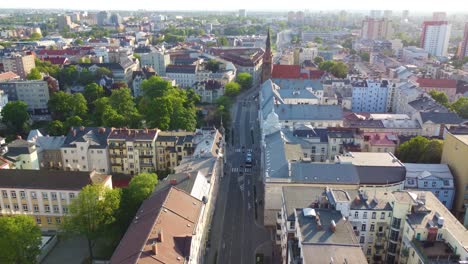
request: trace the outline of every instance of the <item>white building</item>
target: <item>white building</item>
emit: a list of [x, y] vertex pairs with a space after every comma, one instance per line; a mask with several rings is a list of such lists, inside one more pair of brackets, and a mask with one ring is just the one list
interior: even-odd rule
[[451, 32], [451, 25], [446, 21], [424, 21], [421, 38], [421, 47], [430, 54], [434, 56], [447, 56], [448, 54], [449, 41]]
[[92, 171], [94, 170], [101, 173], [110, 173], [109, 154], [107, 139], [111, 131], [111, 128], [95, 127], [72, 127], [65, 140], [64, 144], [61, 149], [63, 169], [70, 171]]
[[307, 60], [313, 62], [314, 59], [317, 55], [318, 57], [318, 48], [316, 47], [312, 47], [308, 48], [301, 48], [299, 51], [299, 64], [301, 65]]
[[135, 49], [134, 53], [139, 55], [141, 58], [140, 65], [141, 67], [148, 66], [153, 68], [158, 75], [163, 76], [166, 74], [166, 68], [170, 63], [170, 54], [166, 53], [164, 49], [158, 49], [151, 47], [140, 47]]
[[0, 119], [1, 117], [1, 112], [8, 102], [8, 97], [4, 92], [3, 90], [0, 90]]
[[387, 112], [391, 110], [393, 103], [394, 85], [387, 80], [378, 81], [370, 80], [365, 80], [352, 83], [353, 87], [352, 96], [352, 112]]

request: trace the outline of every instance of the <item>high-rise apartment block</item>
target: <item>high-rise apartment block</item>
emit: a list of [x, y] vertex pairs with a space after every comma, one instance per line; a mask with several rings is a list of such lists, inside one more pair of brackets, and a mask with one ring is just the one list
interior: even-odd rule
[[392, 37], [393, 33], [392, 21], [385, 18], [373, 18], [369, 17], [362, 21], [361, 38], [366, 39], [389, 39]]
[[28, 74], [30, 73], [31, 69], [35, 68], [35, 63], [34, 56], [29, 54], [22, 54], [17, 53], [13, 54], [8, 57], [1, 58], [0, 61], [3, 65], [3, 70], [6, 72], [10, 71], [18, 75], [22, 78], [25, 79]]
[[465, 24], [463, 37], [460, 48], [458, 54], [458, 56], [459, 58], [468, 57], [468, 22], [465, 23]]
[[432, 55], [435, 56], [447, 56], [449, 41], [451, 30], [451, 25], [446, 21], [425, 21], [422, 26], [421, 42], [421, 47]]

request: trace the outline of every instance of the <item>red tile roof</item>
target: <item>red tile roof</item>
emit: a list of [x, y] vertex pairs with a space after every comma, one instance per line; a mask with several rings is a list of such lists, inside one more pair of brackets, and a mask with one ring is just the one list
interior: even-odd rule
[[326, 72], [322, 70], [310, 70], [310, 79], [318, 79], [322, 78], [322, 77]]
[[49, 57], [41, 59], [44, 61], [48, 61], [52, 64], [59, 65], [63, 65], [67, 63], [68, 61], [68, 59], [64, 57], [56, 57], [52, 58]]
[[131, 224], [115, 251], [111, 259], [111, 263], [128, 264], [140, 264], [183, 263], [186, 258], [190, 256], [190, 250], [192, 239], [198, 223], [198, 219], [201, 212], [202, 202], [174, 186], [155, 193], [148, 198], [137, 211], [137, 215]]
[[19, 76], [16, 74], [10, 71], [4, 73], [0, 73], [0, 81], [4, 81], [8, 80], [19, 79]]
[[275, 64], [274, 66], [273, 64], [272, 78], [281, 78], [294, 79], [298, 79], [301, 77], [300, 66], [301, 65], [285, 65]]
[[456, 80], [440, 79], [432, 79], [422, 78], [418, 78], [417, 81], [418, 82], [420, 87], [440, 88], [457, 88], [457, 82]]
[[73, 50], [69, 49], [61, 50], [51, 50], [43, 49], [45, 50], [40, 50], [38, 53], [38, 55], [43, 56], [73, 56], [78, 55], [80, 54], [80, 50]]

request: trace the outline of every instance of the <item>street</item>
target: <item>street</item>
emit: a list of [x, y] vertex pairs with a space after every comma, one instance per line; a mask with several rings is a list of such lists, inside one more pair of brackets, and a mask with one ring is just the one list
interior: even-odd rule
[[[257, 102], [252, 98], [256, 91], [253, 89], [238, 97], [232, 109], [232, 121], [231, 136], [228, 141], [226, 161], [224, 168], [225, 174], [221, 179], [210, 234], [210, 242], [211, 246], [206, 259], [208, 263], [248, 263], [255, 263], [256, 248], [266, 248], [271, 255], [271, 235], [263, 226], [261, 221], [263, 217], [261, 202], [263, 189], [260, 175], [259, 130], [257, 122]], [[252, 168], [246, 168], [245, 163], [247, 151], [252, 151], [253, 163]], [[256, 213], [259, 220], [256, 222]]]

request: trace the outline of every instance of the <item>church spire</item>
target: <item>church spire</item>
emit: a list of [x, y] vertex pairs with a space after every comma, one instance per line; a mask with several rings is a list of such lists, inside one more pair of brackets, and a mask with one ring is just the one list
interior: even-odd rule
[[271, 53], [271, 41], [270, 32], [270, 28], [268, 28], [267, 32], [266, 47], [266, 53], [269, 53], [267, 52]]
[[268, 28], [266, 41], [266, 45], [265, 52], [263, 56], [262, 75], [261, 82], [263, 83], [268, 80], [271, 79], [272, 71], [273, 67], [272, 58], [273, 57], [271, 49], [271, 43], [270, 28]]

